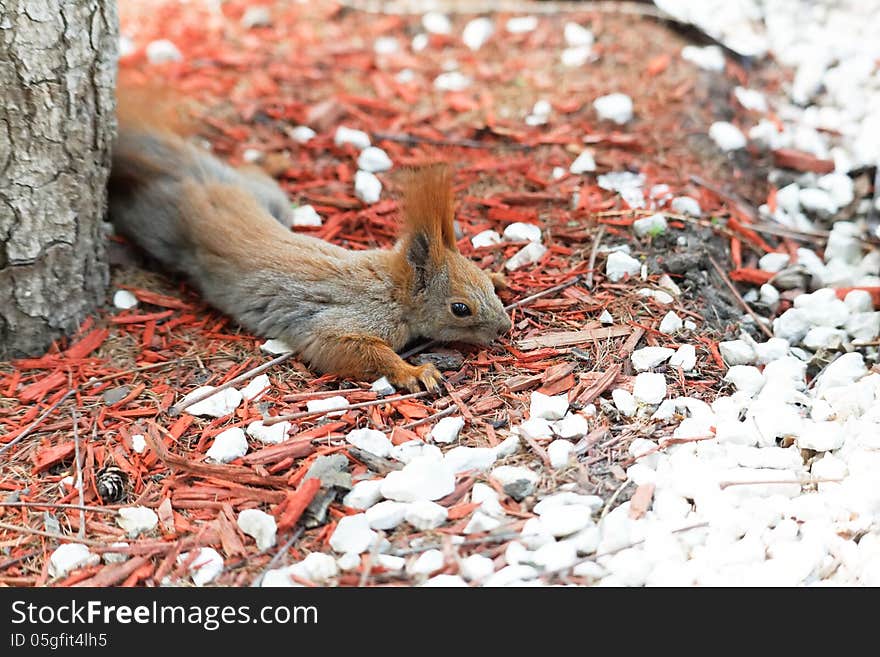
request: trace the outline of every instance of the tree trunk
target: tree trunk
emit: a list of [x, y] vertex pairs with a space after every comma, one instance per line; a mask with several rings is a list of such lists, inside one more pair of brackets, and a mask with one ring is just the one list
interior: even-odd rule
[[111, 144], [115, 128], [115, 87], [118, 33], [116, 8], [114, 0], [0, 0], [0, 360], [43, 353], [53, 340], [73, 331], [88, 313], [105, 300], [108, 273], [102, 229]]

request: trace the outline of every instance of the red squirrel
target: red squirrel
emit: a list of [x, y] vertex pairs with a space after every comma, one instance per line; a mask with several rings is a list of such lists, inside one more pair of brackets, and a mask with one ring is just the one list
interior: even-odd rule
[[233, 168], [167, 128], [147, 125], [120, 110], [118, 134], [113, 153], [109, 189], [109, 217], [117, 231], [169, 269], [185, 274], [208, 302], [257, 335], [285, 340], [313, 370], [366, 381], [385, 376], [394, 386], [408, 390], [437, 389], [441, 376], [433, 364], [411, 365], [395, 353], [414, 337], [485, 344], [509, 331], [512, 325], [495, 290], [504, 283], [502, 275], [486, 273], [458, 252], [453, 229], [454, 207], [451, 170], [444, 164], [434, 164], [410, 172], [404, 185], [402, 234], [391, 249], [352, 251], [288, 229], [290, 202], [275, 180], [252, 168]]

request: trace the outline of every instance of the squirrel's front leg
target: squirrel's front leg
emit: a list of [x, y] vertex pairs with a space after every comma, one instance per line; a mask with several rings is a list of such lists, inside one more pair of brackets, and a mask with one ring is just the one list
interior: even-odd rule
[[376, 336], [357, 334], [344, 334], [342, 335], [325, 335], [304, 350], [303, 355], [312, 367], [327, 373], [332, 373], [361, 380], [370, 380], [385, 376], [393, 386], [414, 392], [419, 390], [420, 384], [429, 390], [437, 390], [442, 376], [433, 364], [414, 366], [406, 362], [384, 341]]

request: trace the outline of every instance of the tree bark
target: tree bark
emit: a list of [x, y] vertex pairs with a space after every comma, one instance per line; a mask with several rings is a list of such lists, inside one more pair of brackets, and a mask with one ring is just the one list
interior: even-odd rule
[[0, 360], [43, 353], [53, 340], [72, 332], [89, 312], [105, 300], [108, 272], [102, 228], [112, 139], [115, 132], [115, 87], [118, 35], [117, 9], [113, 0], [0, 0]]

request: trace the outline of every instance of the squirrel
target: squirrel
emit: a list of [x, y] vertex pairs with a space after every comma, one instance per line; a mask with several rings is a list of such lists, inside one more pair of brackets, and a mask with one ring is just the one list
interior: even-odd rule
[[503, 275], [484, 272], [458, 251], [453, 229], [454, 199], [450, 167], [439, 162], [407, 172], [403, 195], [403, 227], [393, 248], [353, 251], [289, 229], [291, 204], [276, 181], [254, 167], [233, 168], [166, 127], [149, 125], [120, 111], [108, 188], [108, 215], [117, 232], [172, 271], [183, 273], [208, 302], [259, 336], [283, 339], [314, 371], [362, 380], [386, 377], [393, 386], [411, 391], [437, 389], [442, 376], [433, 364], [410, 365], [396, 353], [414, 338], [487, 344], [509, 331], [513, 325], [495, 291], [505, 285]]

